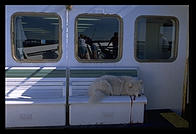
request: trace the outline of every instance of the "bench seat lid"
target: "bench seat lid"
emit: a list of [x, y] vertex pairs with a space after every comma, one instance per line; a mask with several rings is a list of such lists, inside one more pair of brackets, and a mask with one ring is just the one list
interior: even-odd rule
[[21, 98], [14, 99], [8, 98], [6, 98], [5, 103], [6, 104], [65, 104], [66, 102], [65, 98], [48, 99], [35, 99]]
[[[106, 96], [99, 102], [102, 103], [130, 103], [131, 101], [131, 100], [130, 96]], [[70, 96], [69, 99], [69, 103], [72, 104], [87, 103], [88, 103], [89, 96]], [[133, 102], [144, 103], [146, 104], [147, 103], [147, 99], [146, 97], [142, 95], [143, 96], [137, 97], [136, 98]]]

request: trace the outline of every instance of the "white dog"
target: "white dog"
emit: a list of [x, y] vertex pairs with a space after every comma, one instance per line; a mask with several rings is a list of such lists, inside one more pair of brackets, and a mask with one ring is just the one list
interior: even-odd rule
[[100, 101], [103, 97], [108, 95], [109, 96], [113, 95], [115, 96], [122, 95], [135, 96], [137, 97], [142, 91], [142, 80], [137, 80], [131, 77], [127, 76], [117, 76], [105, 75], [97, 79], [89, 86], [88, 91], [89, 98], [89, 102], [94, 103]]

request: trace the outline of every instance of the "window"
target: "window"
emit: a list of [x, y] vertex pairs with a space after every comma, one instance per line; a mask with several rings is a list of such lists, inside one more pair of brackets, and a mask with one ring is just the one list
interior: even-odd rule
[[75, 26], [75, 53], [76, 59], [80, 62], [116, 62], [120, 60], [122, 53], [122, 21], [120, 17], [116, 15], [96, 14], [82, 14], [76, 17]]
[[163, 61], [170, 62], [168, 61], [173, 61], [176, 59], [177, 55], [177, 44], [178, 24], [178, 20], [174, 17], [153, 16], [141, 16], [136, 19], [136, 23], [135, 46], [135, 57], [137, 61], [143, 62], [148, 61], [152, 62]]
[[12, 41], [12, 55], [16, 61], [23, 62], [55, 62], [59, 60], [61, 56], [62, 45], [61, 40], [61, 21], [60, 17], [56, 14], [52, 13], [16, 13], [12, 15], [12, 33], [11, 37]]

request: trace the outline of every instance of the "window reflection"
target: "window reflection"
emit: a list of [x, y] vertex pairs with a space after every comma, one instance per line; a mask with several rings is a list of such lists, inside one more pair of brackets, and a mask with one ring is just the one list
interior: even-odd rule
[[137, 29], [136, 38], [136, 57], [141, 60], [146, 60], [169, 59], [174, 59], [176, 55], [175, 54], [175, 50], [176, 30], [177, 24], [175, 19], [170, 17], [155, 17], [149, 16], [151, 17], [145, 16], [141, 17], [139, 17], [136, 21], [136, 31]]
[[34, 13], [34, 15], [15, 15], [13, 21], [14, 30], [14, 34], [15, 56], [18, 60], [25, 60], [38, 61], [48, 59], [56, 59], [58, 58], [60, 53], [59, 50], [59, 18], [56, 16], [45, 16], [40, 14], [40, 16], [36, 14], [36, 17]]
[[119, 45], [120, 25], [119, 18], [118, 18], [114, 16], [106, 16], [102, 15], [98, 16], [91, 15], [85, 16], [87, 15], [79, 15], [81, 16], [77, 17], [76, 24], [77, 34], [77, 38], [78, 40], [76, 45], [78, 50], [77, 56], [81, 59], [92, 60], [117, 59], [119, 56], [119, 49], [120, 43]]

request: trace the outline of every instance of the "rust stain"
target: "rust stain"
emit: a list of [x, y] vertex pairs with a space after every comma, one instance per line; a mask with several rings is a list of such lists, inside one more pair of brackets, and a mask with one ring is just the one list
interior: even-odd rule
[[131, 124], [132, 122], [131, 117], [132, 113], [132, 109], [133, 101], [132, 96], [130, 96], [131, 100], [131, 106], [130, 119]]
[[132, 108], [133, 110], [132, 105], [133, 107], [133, 102], [136, 98], [136, 96], [133, 96], [133, 99], [132, 96], [130, 96], [131, 100], [131, 106], [130, 119], [131, 124], [132, 122], [131, 118], [132, 112]]

